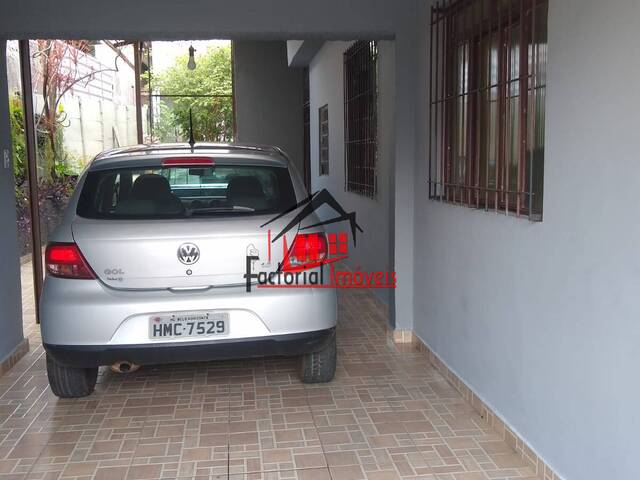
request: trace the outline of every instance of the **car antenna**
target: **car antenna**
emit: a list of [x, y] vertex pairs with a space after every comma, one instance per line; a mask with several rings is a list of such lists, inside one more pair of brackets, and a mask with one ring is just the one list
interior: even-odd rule
[[193, 131], [192, 110], [190, 107], [189, 112], [189, 143], [191, 147], [192, 151], [193, 150], [195, 145], [195, 141]]

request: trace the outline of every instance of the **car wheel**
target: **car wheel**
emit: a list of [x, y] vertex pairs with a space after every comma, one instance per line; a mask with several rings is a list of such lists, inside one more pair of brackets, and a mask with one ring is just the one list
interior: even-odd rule
[[60, 398], [76, 398], [90, 395], [94, 390], [96, 384], [98, 369], [97, 367], [91, 368], [79, 368], [67, 367], [60, 364], [47, 354], [46, 359], [47, 373], [50, 386], [53, 393]]
[[336, 368], [337, 356], [336, 337], [334, 334], [321, 350], [311, 353], [303, 355], [301, 362], [301, 380], [305, 383], [322, 383], [331, 381], [334, 377]]

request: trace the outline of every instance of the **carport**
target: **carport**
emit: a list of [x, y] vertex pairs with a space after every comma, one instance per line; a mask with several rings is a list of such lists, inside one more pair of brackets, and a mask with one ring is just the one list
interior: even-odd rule
[[[3, 411], [2, 472], [19, 476], [70, 476], [104, 478], [223, 478], [250, 475], [289, 478], [355, 478], [415, 475], [435, 470], [450, 471], [454, 456], [444, 442], [440, 454], [429, 443], [428, 436], [436, 431], [423, 408], [436, 412], [423, 396], [440, 394], [452, 420], [465, 403], [432, 368], [428, 368], [422, 354], [401, 352], [388, 340], [389, 324], [410, 325], [411, 282], [403, 282], [386, 304], [367, 292], [341, 296], [341, 321], [344, 325], [342, 381], [316, 389], [305, 388], [295, 380], [295, 361], [274, 360], [163, 368], [127, 378], [105, 371], [99, 383], [105, 388], [98, 403], [57, 402], [46, 387], [42, 350], [29, 301], [33, 291], [31, 273], [23, 267], [26, 299], [21, 323], [17, 264], [3, 278], [7, 302], [3, 302], [7, 336], [19, 339], [22, 329], [32, 348], [2, 379], [4, 399], [14, 398]], [[227, 38], [235, 40], [238, 140], [280, 144], [278, 128], [266, 133], [269, 115], [278, 115], [278, 100], [286, 116], [288, 99], [276, 89], [277, 75], [303, 79], [302, 69], [327, 40], [380, 40], [392, 53], [384, 60], [393, 76], [384, 83], [387, 106], [397, 113], [387, 136], [397, 141], [385, 147], [405, 164], [387, 181], [380, 211], [407, 231], [412, 228], [408, 208], [393, 213], [393, 182], [410, 183], [416, 140], [412, 125], [417, 112], [411, 92], [418, 89], [416, 5], [408, 3], [390, 17], [384, 2], [337, 5], [341, 17], [335, 18], [329, 5], [303, 11], [291, 2], [278, 5], [192, 5], [184, 8], [176, 4], [127, 6], [125, 16], [106, 5], [98, 5], [101, 13], [81, 2], [65, 11], [60, 25], [50, 23], [52, 13], [61, 7], [39, 3], [35, 17], [28, 9], [18, 13], [32, 26], [20, 32], [6, 24], [2, 28], [4, 38], [114, 38], [132, 40]], [[410, 279], [411, 258], [408, 254], [387, 266]], [[394, 390], [415, 389], [413, 397], [403, 394], [399, 401], [418, 401], [421, 407], [392, 405]], [[385, 228], [381, 256], [393, 256], [393, 229]], [[499, 438], [478, 420], [473, 432], [489, 442]], [[104, 25], [78, 28], [78, 21], [91, 11], [91, 18], [104, 20]], [[409, 364], [422, 385], [409, 381], [404, 366]], [[298, 125], [280, 115], [279, 120], [302, 131], [302, 118], [297, 118]], [[262, 73], [263, 86], [250, 83], [258, 71]], [[398, 194], [407, 200], [412, 193], [403, 187]], [[11, 196], [10, 179], [5, 179], [7, 201]], [[465, 406], [463, 415], [471, 421], [471, 409]], [[138, 392], [127, 393], [137, 385], [147, 385]], [[6, 231], [7, 244], [10, 248], [12, 231]], [[387, 378], [371, 375], [372, 371], [383, 372]], [[401, 246], [405, 254], [411, 251], [410, 244]], [[403, 235], [400, 241], [410, 243], [411, 236]], [[13, 351], [18, 359], [22, 347]], [[366, 348], [359, 339], [367, 338]]]
[[[635, 367], [637, 360], [636, 250], [639, 233], [634, 205], [638, 168], [631, 139], [636, 135], [638, 94], [625, 83], [640, 74], [634, 59], [640, 9], [630, 2], [549, 1], [547, 42], [532, 35], [532, 51], [544, 46], [544, 85], [526, 83], [526, 74], [512, 82], [510, 71], [494, 86], [507, 101], [501, 115], [532, 115], [544, 128], [517, 137], [531, 157], [512, 191], [506, 166], [505, 184], [489, 186], [487, 164], [451, 180], [467, 153], [438, 154], [452, 147], [453, 122], [435, 106], [471, 93], [462, 81], [462, 93], [440, 93], [437, 81], [456, 83], [439, 70], [440, 44], [452, 11], [464, 11], [464, 5], [509, 4], [508, 19], [517, 18], [515, 6], [546, 4], [543, 0], [481, 1], [442, 2], [363, 0], [304, 3], [289, 1], [106, 2], [25, 0], [0, 6], [0, 226], [4, 262], [0, 278], [0, 478], [238, 478], [360, 479], [415, 478], [454, 480], [537, 478], [626, 479], [640, 476], [634, 449], [637, 427]], [[294, 360], [274, 359], [146, 368], [127, 376], [102, 370], [95, 395], [81, 400], [59, 400], [48, 390], [32, 295], [31, 272], [19, 265], [4, 54], [6, 41], [38, 38], [150, 40], [233, 39], [238, 140], [282, 144], [280, 124], [295, 129], [303, 138], [305, 119], [290, 113], [307, 107], [310, 145], [309, 181], [313, 189], [326, 188], [361, 218], [366, 233], [350, 267], [395, 272], [398, 287], [384, 292], [353, 289], [339, 291], [339, 368], [334, 382], [314, 387], [297, 382]], [[348, 53], [354, 42], [375, 42], [377, 66], [377, 146], [380, 160], [374, 191], [355, 196], [344, 175], [345, 125], [343, 83]], [[499, 82], [542, 93], [544, 111], [511, 105], [512, 91]], [[468, 114], [461, 142], [479, 142], [480, 108]], [[281, 95], [286, 82], [309, 82], [294, 95]], [[482, 32], [468, 45], [467, 56], [482, 49]], [[534, 179], [544, 182], [544, 220], [540, 192], [532, 188]], [[480, 191], [496, 193], [494, 202], [481, 203]], [[524, 54], [520, 67], [539, 62]], [[305, 142], [292, 146], [304, 157]], [[487, 174], [487, 183], [468, 180]], [[432, 157], [448, 159], [436, 166]]]

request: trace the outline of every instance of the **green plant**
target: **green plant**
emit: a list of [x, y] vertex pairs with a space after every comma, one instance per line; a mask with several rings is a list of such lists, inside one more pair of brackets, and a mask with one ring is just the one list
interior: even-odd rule
[[76, 172], [70, 166], [68, 161], [66, 161], [62, 163], [57, 163], [55, 164], [54, 169], [56, 177], [71, 176], [76, 174]]
[[[52, 176], [72, 175], [79, 173], [71, 167], [82, 164], [64, 149], [63, 138], [63, 129], [58, 129], [55, 133], [54, 141], [58, 148], [54, 150], [51, 146], [47, 132], [38, 131], [36, 148], [39, 177], [48, 178]], [[22, 100], [17, 92], [9, 99], [9, 108], [13, 153], [13, 168], [17, 187], [25, 182], [27, 173], [26, 141]]]
[[26, 150], [24, 124], [24, 117], [21, 98], [16, 94], [10, 97], [9, 106], [11, 133], [11, 137], [13, 149], [13, 163], [14, 175], [16, 179], [16, 184], [19, 185], [23, 183], [26, 177]]
[[181, 136], [182, 133], [179, 128], [174, 118], [172, 110], [167, 101], [163, 99], [159, 102], [158, 109], [159, 113], [154, 128], [154, 136], [161, 142], [177, 142]]
[[82, 81], [89, 81], [97, 72], [93, 71], [85, 75], [81, 74], [78, 67], [80, 59], [88, 47], [89, 42], [82, 40], [67, 41], [57, 40], [35, 40], [32, 59], [40, 66], [35, 71], [37, 75], [36, 80], [40, 88], [42, 104], [42, 109], [36, 116], [36, 127], [38, 134], [39, 151], [42, 152], [39, 156], [40, 175], [44, 178], [53, 178], [56, 174], [56, 165], [64, 160], [65, 156], [61, 140], [66, 116], [60, 102], [65, 94], [75, 85]]
[[196, 95], [196, 97], [179, 97], [171, 98], [171, 104], [161, 104], [159, 124], [155, 132], [159, 141], [175, 141], [176, 129], [183, 139], [188, 139], [189, 129], [189, 111], [192, 110], [194, 138], [199, 141], [230, 141], [233, 136], [233, 119], [231, 46], [209, 48], [205, 53], [196, 56], [197, 69], [193, 70], [187, 69], [188, 55], [178, 56], [171, 67], [161, 74], [153, 78], [153, 84], [160, 94], [169, 95]]

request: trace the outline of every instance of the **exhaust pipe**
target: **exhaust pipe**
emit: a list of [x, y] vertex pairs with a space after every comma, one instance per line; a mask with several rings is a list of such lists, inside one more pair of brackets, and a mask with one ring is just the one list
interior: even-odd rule
[[137, 371], [140, 367], [140, 365], [135, 364], [131, 362], [125, 361], [119, 361], [111, 365], [111, 370], [116, 373], [131, 373]]

